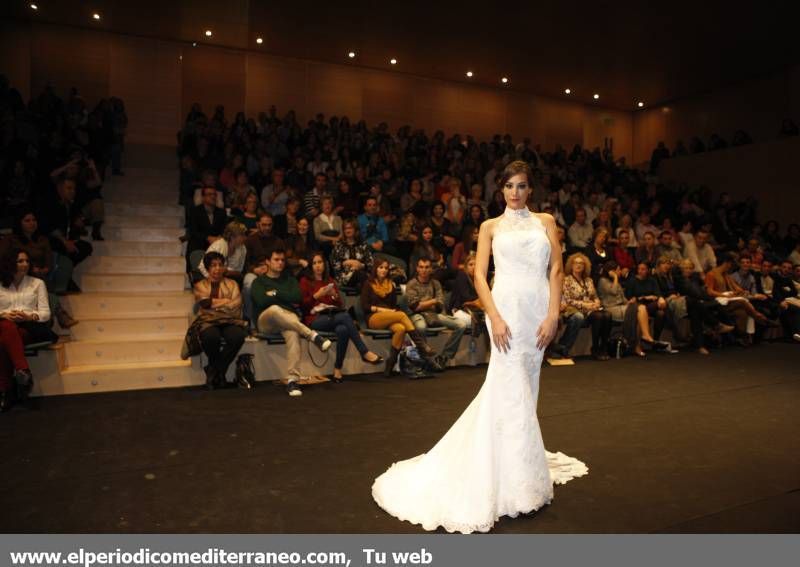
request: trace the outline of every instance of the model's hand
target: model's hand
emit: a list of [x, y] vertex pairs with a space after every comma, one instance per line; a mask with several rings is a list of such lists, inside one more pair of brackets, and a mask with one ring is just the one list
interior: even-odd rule
[[555, 337], [558, 327], [558, 317], [547, 317], [541, 323], [537, 332], [537, 348], [544, 349]]
[[497, 349], [504, 353], [510, 351], [510, 341], [512, 337], [511, 332], [504, 320], [499, 315], [491, 320], [492, 335], [493, 341]]

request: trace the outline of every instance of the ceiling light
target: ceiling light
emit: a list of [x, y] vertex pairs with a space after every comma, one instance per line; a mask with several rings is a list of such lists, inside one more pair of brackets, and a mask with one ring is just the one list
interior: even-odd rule
[[600, 95], [596, 93], [593, 96], [594, 99], [596, 100], [600, 98]]
[[639, 101], [637, 104], [638, 107], [641, 108], [645, 105], [644, 104], [642, 101]]
[[262, 44], [263, 42], [263, 38], [259, 37], [256, 39], [256, 43], [258, 44]]
[[473, 72], [471, 71], [467, 71], [466, 74], [467, 77], [471, 77], [473, 76]]
[[352, 59], [353, 58], [356, 56], [356, 53], [352, 51], [351, 50], [348, 54], [348, 57]]
[[502, 76], [501, 81], [503, 84], [507, 84], [509, 80], [507, 77], [503, 77]]
[[38, 5], [34, 4], [36, 3], [31, 3], [30, 6], [30, 8], [34, 10], [38, 10]]
[[101, 18], [101, 17], [99, 13], [92, 13], [94, 14], [92, 16], [94, 20], [100, 20]]
[[390, 61], [391, 64], [394, 65], [398, 62], [397, 61], [395, 58], [392, 58]]
[[206, 29], [205, 34], [207, 37], [211, 37], [213, 34], [211, 30], [207, 30]]
[[566, 88], [564, 92], [568, 95], [571, 94], [571, 90], [570, 88]]

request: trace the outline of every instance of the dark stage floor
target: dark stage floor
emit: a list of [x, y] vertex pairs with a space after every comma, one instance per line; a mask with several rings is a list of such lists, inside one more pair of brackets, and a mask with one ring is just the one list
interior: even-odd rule
[[[451, 370], [436, 379], [416, 382], [372, 376], [360, 377], [342, 385], [327, 384], [310, 387], [302, 398], [290, 399], [281, 388], [266, 384], [252, 391], [167, 390], [42, 399], [40, 411], [16, 411], [0, 416], [3, 458], [0, 462], [0, 532], [416, 532], [418, 528], [385, 515], [370, 499], [371, 481], [394, 461], [421, 453], [437, 441], [477, 392], [486, 368]], [[732, 349], [706, 357], [686, 353], [599, 363], [587, 360], [571, 367], [544, 368], [538, 413], [547, 447], [583, 459], [590, 467], [589, 475], [556, 488], [554, 504], [529, 517], [500, 520], [495, 533], [571, 532], [799, 532], [800, 523], [800, 345], [772, 344], [745, 350]]]

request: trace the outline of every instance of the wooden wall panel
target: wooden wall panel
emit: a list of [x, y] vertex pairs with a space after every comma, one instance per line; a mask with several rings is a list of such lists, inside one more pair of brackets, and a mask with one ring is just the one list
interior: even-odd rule
[[691, 137], [697, 135], [707, 144], [710, 136], [715, 132], [730, 143], [736, 129], [744, 129], [755, 141], [767, 141], [776, 137], [783, 117], [792, 117], [796, 122], [800, 121], [800, 65], [779, 73], [716, 91], [677, 101], [634, 114], [634, 142], [632, 152], [636, 163], [648, 160], [657, 142], [663, 140], [671, 150], [680, 138], [687, 146]]
[[51, 84], [60, 96], [66, 96], [71, 88], [75, 87], [90, 107], [94, 106], [100, 99], [108, 96], [111, 36], [103, 32], [96, 32], [45, 25], [34, 25], [31, 35], [31, 91], [34, 95], [40, 92], [46, 84]]
[[506, 112], [504, 132], [508, 132], [514, 140], [521, 140], [529, 136], [534, 144], [543, 144], [544, 132], [541, 122], [537, 120], [534, 101], [532, 97], [514, 92], [507, 92], [505, 97], [506, 105]]
[[540, 142], [545, 150], [552, 150], [557, 144], [569, 150], [575, 144], [583, 144], [583, 123], [585, 115], [584, 106], [564, 101], [535, 97], [535, 119], [542, 124], [543, 136], [536, 142]]
[[363, 113], [362, 90], [362, 74], [358, 69], [320, 63], [307, 63], [307, 84], [306, 91], [307, 107], [305, 116], [299, 116], [302, 125], [320, 111], [327, 116], [335, 115], [340, 116], [346, 115], [353, 121], [361, 120]]
[[248, 54], [247, 58], [246, 79], [246, 111], [249, 117], [256, 117], [261, 112], [267, 112], [270, 106], [275, 105], [279, 116], [283, 116], [287, 111], [294, 109], [299, 118], [309, 115], [306, 98], [306, 83], [307, 71], [305, 63], [299, 61], [252, 54]]
[[112, 41], [110, 75], [110, 92], [124, 100], [129, 120], [128, 140], [133, 143], [170, 145], [176, 143], [176, 134], [182, 123], [181, 94], [182, 85], [181, 62], [181, 49], [176, 44], [126, 36], [115, 36]]
[[6, 76], [11, 86], [19, 91], [24, 101], [28, 101], [31, 95], [31, 55], [30, 26], [4, 20], [0, 20], [0, 73]]
[[[274, 104], [281, 115], [293, 108], [303, 124], [319, 111], [327, 115], [346, 115], [353, 121], [364, 119], [371, 125], [386, 121], [392, 131], [407, 123], [430, 133], [440, 129], [447, 134], [471, 134], [481, 142], [496, 134], [510, 133], [516, 142], [527, 136], [548, 152], [558, 143], [569, 149], [573, 144], [602, 145], [603, 137], [614, 136], [616, 156], [629, 150], [636, 126], [624, 112], [606, 112], [573, 102], [363, 68], [293, 59], [201, 45], [194, 47], [181, 43], [39, 24], [30, 33], [30, 59], [23, 51], [7, 64], [34, 93], [51, 80], [62, 94], [75, 84], [90, 104], [111, 94], [125, 98], [130, 119], [129, 136], [134, 143], [174, 144], [174, 135], [193, 102], [199, 102], [209, 115], [217, 104], [224, 104], [229, 121], [242, 109], [252, 118]], [[235, 13], [223, 30], [235, 31], [238, 19]], [[190, 25], [199, 25], [202, 14], [195, 14]], [[650, 128], [652, 138], [660, 135], [661, 130]], [[181, 2], [178, 11], [188, 9], [189, 3]], [[241, 1], [234, 12], [240, 13]], [[6, 33], [3, 42], [11, 42]]]
[[224, 105], [226, 118], [230, 124], [238, 112], [245, 110], [245, 55], [241, 52], [199, 46], [184, 49], [182, 63], [182, 118], [186, 116], [194, 102], [199, 102], [209, 118], [213, 113], [216, 106], [220, 104]]
[[409, 95], [415, 91], [416, 82], [414, 78], [406, 76], [376, 71], [365, 71], [363, 78], [362, 103], [363, 107], [362, 115], [368, 124], [378, 124], [384, 121], [392, 127], [392, 131], [396, 131], [399, 126], [406, 124], [413, 125], [415, 121], [414, 104], [414, 97]]
[[472, 135], [478, 140], [490, 139], [494, 134], [505, 134], [507, 107], [505, 92], [466, 86], [459, 89], [459, 102], [458, 109], [461, 114], [461, 124], [457, 129], [458, 133], [464, 135], [468, 134]]
[[601, 150], [605, 147], [606, 139], [613, 143], [614, 156], [629, 156], [632, 146], [632, 119], [630, 114], [617, 111], [587, 109], [583, 123], [583, 146], [590, 150], [598, 146]]

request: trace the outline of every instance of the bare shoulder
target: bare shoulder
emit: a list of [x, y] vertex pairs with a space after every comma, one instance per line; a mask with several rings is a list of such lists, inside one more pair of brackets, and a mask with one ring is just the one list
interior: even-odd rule
[[547, 213], [534, 213], [539, 220], [546, 226], [555, 226], [556, 222], [554, 218], [551, 214]]
[[495, 228], [499, 220], [499, 217], [495, 218], [488, 219], [481, 223], [479, 231], [479, 235], [484, 234], [489, 235], [487, 236], [492, 236]]

